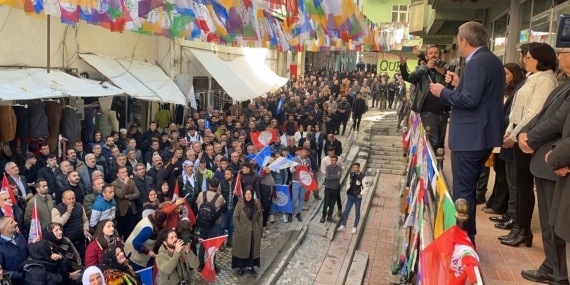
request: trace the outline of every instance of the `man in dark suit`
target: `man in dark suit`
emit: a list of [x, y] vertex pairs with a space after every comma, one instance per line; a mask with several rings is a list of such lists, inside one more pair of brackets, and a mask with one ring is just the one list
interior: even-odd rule
[[476, 232], [476, 194], [477, 184], [481, 171], [493, 148], [502, 145], [503, 137], [503, 132], [501, 124], [503, 120], [503, 97], [505, 89], [505, 74], [503, 65], [499, 59], [485, 46], [487, 41], [487, 31], [481, 23], [471, 21], [460, 26], [457, 39], [460, 52], [465, 59], [466, 63], [461, 80], [454, 72], [449, 72], [445, 79], [455, 86], [455, 90], [447, 89], [440, 83], [430, 84], [430, 90], [433, 95], [440, 97], [441, 103], [452, 106], [449, 137], [449, 145], [451, 152], [453, 183], [453, 199], [465, 198], [469, 203], [469, 218], [467, 222], [467, 231], [473, 243]]
[[[525, 126], [521, 130], [518, 136], [519, 145], [522, 151], [532, 155], [530, 169], [535, 178], [536, 191], [545, 259], [537, 270], [524, 270], [520, 273], [524, 278], [536, 282], [551, 282], [551, 284], [568, 284], [565, 248], [567, 243], [554, 232], [554, 228], [549, 222], [556, 184], [558, 178], [556, 174], [545, 162], [545, 155], [552, 149], [552, 145], [561, 139], [563, 127], [570, 110], [570, 81], [567, 80], [552, 91], [545, 102], [541, 111]], [[566, 74], [570, 74], [570, 50], [566, 51], [559, 50], [559, 57], [560, 67]]]

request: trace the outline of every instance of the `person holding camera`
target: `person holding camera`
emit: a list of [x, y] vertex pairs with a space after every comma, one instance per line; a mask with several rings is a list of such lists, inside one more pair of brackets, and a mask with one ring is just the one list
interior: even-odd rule
[[444, 147], [445, 138], [450, 107], [442, 104], [439, 99], [430, 92], [430, 83], [438, 83], [445, 84], [446, 63], [441, 60], [441, 49], [436, 45], [428, 45], [426, 55], [419, 54], [419, 61], [425, 60], [426, 64], [417, 66], [413, 72], [409, 73], [405, 57], [400, 54], [400, 71], [404, 80], [415, 85], [416, 95], [411, 103], [411, 108], [414, 112], [419, 113], [424, 127], [430, 127], [429, 140], [434, 150]]
[[191, 240], [186, 243], [183, 239], [179, 239], [175, 230], [173, 229], [166, 229], [159, 233], [155, 247], [155, 249], [158, 253], [156, 257], [156, 263], [160, 274], [159, 285], [183, 285], [190, 284], [190, 270], [193, 268], [197, 268], [199, 264], [198, 258], [195, 253], [190, 250]]

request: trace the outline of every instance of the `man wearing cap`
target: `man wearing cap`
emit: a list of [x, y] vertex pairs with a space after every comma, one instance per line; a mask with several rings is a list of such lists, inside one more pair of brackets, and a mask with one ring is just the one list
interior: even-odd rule
[[207, 186], [206, 180], [201, 177], [197, 176], [194, 170], [194, 164], [191, 160], [186, 160], [183, 164], [183, 170], [182, 174], [177, 178], [181, 197], [185, 197], [195, 214], [197, 214], [196, 200], [200, 192], [205, 191]]
[[134, 149], [136, 153], [136, 160], [139, 162], [143, 162], [143, 159], [141, 151], [138, 149], [137, 148], [137, 140], [134, 138], [129, 138], [127, 141], [126, 149], [122, 152], [127, 155], [128, 155], [128, 152], [132, 149]]

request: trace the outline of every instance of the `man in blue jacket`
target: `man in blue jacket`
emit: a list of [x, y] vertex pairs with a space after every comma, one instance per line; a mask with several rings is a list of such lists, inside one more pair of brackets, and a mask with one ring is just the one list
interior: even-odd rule
[[484, 164], [494, 147], [502, 146], [503, 132], [501, 121], [503, 121], [503, 97], [505, 89], [505, 71], [502, 63], [486, 46], [488, 38], [486, 29], [481, 23], [471, 21], [460, 26], [457, 37], [459, 50], [466, 63], [461, 79], [455, 73], [447, 71], [446, 82], [450, 82], [455, 89], [446, 89], [442, 84], [436, 83], [429, 84], [431, 93], [440, 98], [441, 103], [452, 106], [452, 111], [449, 132], [449, 147], [451, 151], [451, 155], [453, 182], [453, 199], [465, 198], [469, 203], [469, 218], [467, 222], [467, 231], [473, 243], [476, 232], [476, 194], [477, 182]]
[[10, 217], [5, 216], [0, 218], [0, 263], [5, 273], [9, 274], [13, 285], [23, 285], [22, 265], [26, 260], [28, 256], [27, 249], [27, 242], [23, 236], [23, 235], [17, 232], [17, 223]]

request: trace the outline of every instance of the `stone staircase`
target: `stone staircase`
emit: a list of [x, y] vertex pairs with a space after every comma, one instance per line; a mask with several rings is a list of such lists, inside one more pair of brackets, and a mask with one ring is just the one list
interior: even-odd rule
[[404, 155], [401, 143], [402, 139], [402, 132], [396, 129], [397, 119], [393, 116], [388, 116], [373, 123], [371, 127], [371, 140], [369, 152], [368, 163], [368, 168], [378, 169], [381, 173], [401, 175], [404, 173], [406, 165], [407, 159]]

